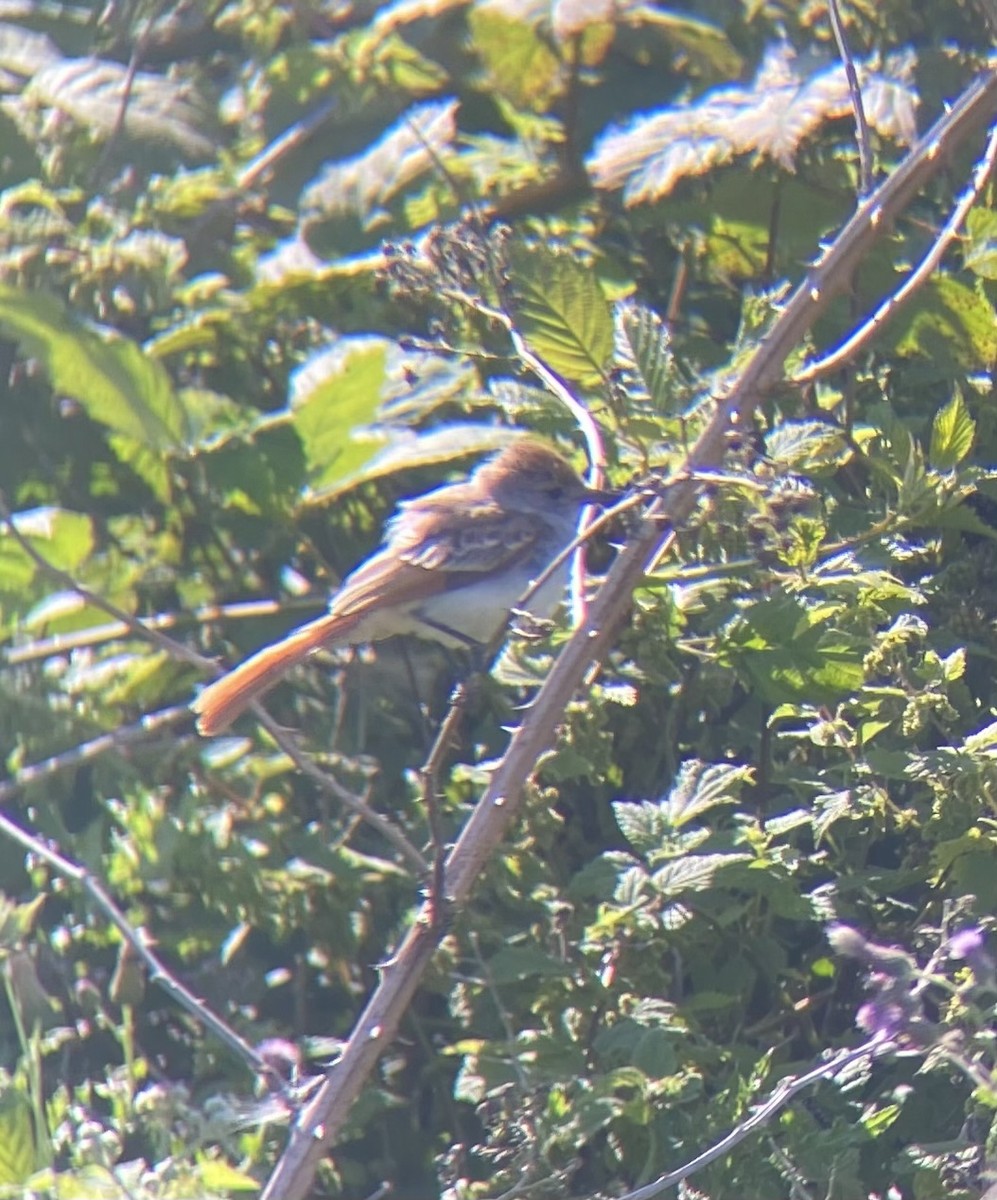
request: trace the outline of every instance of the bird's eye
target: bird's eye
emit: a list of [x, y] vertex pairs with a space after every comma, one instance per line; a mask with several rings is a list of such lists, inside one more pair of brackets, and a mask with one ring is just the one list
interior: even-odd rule
[[560, 485], [553, 485], [547, 488], [547, 496], [553, 501], [560, 500], [564, 495], [564, 488]]

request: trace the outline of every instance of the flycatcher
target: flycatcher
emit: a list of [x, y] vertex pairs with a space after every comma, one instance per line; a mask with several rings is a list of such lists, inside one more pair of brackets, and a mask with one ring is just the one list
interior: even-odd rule
[[[581, 506], [607, 501], [609, 494], [589, 488], [557, 452], [533, 440], [520, 440], [479, 466], [466, 482], [442, 486], [422, 496], [402, 502], [387, 527], [384, 546], [351, 573], [331, 600], [328, 612], [264, 648], [198, 694], [192, 704], [199, 732], [208, 737], [224, 730], [248, 706], [309, 655], [322, 648], [366, 643], [401, 634], [413, 634], [465, 649], [489, 643], [528, 588], [574, 538]], [[566, 563], [528, 600], [530, 611], [547, 618], [563, 597], [567, 573]]]

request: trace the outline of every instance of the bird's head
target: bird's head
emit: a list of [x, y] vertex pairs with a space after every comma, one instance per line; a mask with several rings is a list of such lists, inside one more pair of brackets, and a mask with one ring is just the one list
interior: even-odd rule
[[610, 493], [588, 487], [569, 463], [549, 446], [531, 439], [523, 439], [511, 443], [496, 456], [480, 466], [475, 473], [475, 482], [505, 509], [542, 513], [554, 510], [560, 513], [578, 508], [587, 503], [605, 504], [611, 497]]

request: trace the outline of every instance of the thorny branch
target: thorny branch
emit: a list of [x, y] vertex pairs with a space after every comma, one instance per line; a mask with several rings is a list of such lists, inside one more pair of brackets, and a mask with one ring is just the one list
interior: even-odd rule
[[[101, 883], [84, 867], [74, 862], [40, 837], [24, 829], [4, 813], [0, 811], [0, 832], [82, 889], [94, 902], [146, 966], [150, 978], [260, 1077], [268, 1080], [273, 1087], [284, 1089], [281, 1079], [260, 1055], [229, 1025], [215, 1014], [169, 971], [152, 952], [146, 935], [130, 923]], [[0, 803], [7, 803], [23, 788], [92, 760], [102, 753], [142, 741], [188, 717], [186, 706], [175, 706], [143, 718], [131, 726], [101, 736], [72, 750], [21, 770], [15, 778], [0, 783]]]
[[984, 154], [975, 166], [969, 185], [955, 206], [948, 220], [928, 252], [900, 288], [883, 302], [869, 318], [834, 350], [821, 359], [808, 364], [791, 379], [794, 384], [805, 385], [824, 377], [842, 367], [879, 333], [882, 327], [924, 284], [940, 264], [943, 257], [981, 193], [992, 173], [997, 159], [997, 124], [992, 129]]
[[707, 1150], [679, 1168], [638, 1189], [622, 1195], [618, 1200], [653, 1200], [668, 1189], [677, 1185], [723, 1156], [764, 1125], [799, 1093], [824, 1079], [828, 1079], [866, 1058], [874, 1059], [897, 1052], [897, 1044], [877, 1036], [869, 1039], [857, 1047], [841, 1051], [803, 1075], [784, 1079], [773, 1090], [769, 1098], [726, 1135]]
[[[36, 565], [64, 588], [73, 591], [91, 604], [112, 616], [124, 630], [151, 642], [170, 656], [189, 663], [217, 677], [222, 670], [211, 660], [165, 634], [155, 624], [143, 622], [82, 584], [71, 575], [51, 563], [17, 528], [16, 519], [11, 513], [4, 497], [0, 492], [0, 522]], [[301, 771], [306, 774], [336, 801], [366, 821], [393, 845], [416, 870], [424, 873], [429, 869], [426, 861], [397, 826], [310, 761], [298, 748], [292, 737], [256, 703], [254, 711], [275, 742]]]
[[[693, 478], [696, 472], [716, 467], [721, 462], [730, 429], [741, 423], [783, 376], [785, 360], [836, 292], [846, 287], [854, 271], [887, 227], [942, 165], [944, 154], [993, 117], [997, 107], [997, 71], [980, 76], [914, 148], [900, 166], [859, 208], [788, 301], [740, 374], [716, 398], [716, 413], [660, 496], [647, 506], [640, 529], [625, 543], [583, 622], [557, 658], [524, 723], [514, 731], [507, 750], [445, 864], [448, 898], [457, 909], [466, 903], [485, 865], [517, 815], [524, 788], [540, 756], [551, 744], [565, 709], [592, 662], [606, 653], [648, 563], [657, 558], [672, 532], [694, 509], [701, 486]], [[427, 911], [410, 929], [394, 958], [384, 967], [380, 981], [353, 1030], [342, 1055], [293, 1126], [289, 1142], [262, 1195], [262, 1200], [300, 1200], [309, 1192], [319, 1161], [338, 1137], [345, 1120], [377, 1060], [390, 1043], [442, 936]]]

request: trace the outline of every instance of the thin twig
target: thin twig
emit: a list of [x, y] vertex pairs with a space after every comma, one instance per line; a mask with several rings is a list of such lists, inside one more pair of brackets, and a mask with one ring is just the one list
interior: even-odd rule
[[876, 1059], [897, 1051], [897, 1043], [874, 1037], [854, 1048], [841, 1051], [802, 1076], [785, 1078], [775, 1087], [769, 1099], [717, 1143], [681, 1167], [640, 1188], [622, 1195], [616, 1200], [653, 1200], [667, 1189], [676, 1185], [728, 1153], [757, 1129], [764, 1125], [800, 1092], [822, 1080], [827, 1079], [864, 1058]]
[[[171, 656], [192, 664], [216, 677], [223, 673], [216, 663], [140, 620], [88, 588], [73, 577], [47, 560], [17, 528], [15, 519], [8, 508], [5, 497], [0, 492], [0, 522], [39, 568], [90, 603], [112, 616], [124, 628], [156, 645]], [[303, 773], [309, 776], [340, 803], [372, 825], [419, 871], [425, 873], [429, 869], [425, 859], [394, 824], [313, 764], [296, 745], [293, 738], [256, 702], [254, 711], [273, 739]]]
[[98, 736], [71, 749], [20, 769], [9, 779], [0, 781], [0, 804], [6, 803], [24, 788], [60, 773], [73, 769], [110, 751], [119, 751], [124, 747], [147, 740], [162, 730], [189, 719], [189, 710], [186, 705], [170, 707], [144, 716], [132, 724]]
[[338, 101], [330, 100], [319, 105], [285, 130], [257, 155], [242, 169], [237, 178], [237, 186], [240, 191], [246, 191], [254, 187], [288, 155], [314, 135], [335, 111]]
[[[316, 608], [317, 603], [313, 598], [289, 601], [267, 600], [208, 605], [192, 610], [160, 613], [147, 617], [134, 618], [143, 631], [173, 629], [189, 625], [199, 625], [222, 621], [260, 618]], [[134, 623], [116, 622], [38, 639], [22, 645], [0, 649], [0, 667], [20, 665], [61, 655], [120, 639], [134, 632]]]
[[311, 779], [337, 802], [361, 818], [384, 837], [411, 865], [422, 877], [429, 873], [430, 867], [426, 859], [395, 824], [342, 785], [331, 775], [319, 768], [299, 746], [291, 732], [281, 726], [257, 700], [252, 706], [255, 717], [281, 750], [288, 756], [300, 772]]
[[[648, 506], [643, 523], [621, 549], [584, 622], [560, 652], [522, 725], [513, 732], [507, 750], [462, 831], [446, 863], [447, 900], [457, 909], [466, 902], [518, 812], [525, 786], [542, 754], [550, 747], [565, 710], [591, 663], [606, 654], [648, 564], [658, 556], [662, 541], [674, 539], [674, 532], [662, 536], [663, 526], [673, 530], [695, 510], [701, 487], [688, 477], [692, 472], [716, 467], [723, 457], [731, 427], [741, 423], [783, 377], [785, 361], [837, 291], [842, 290], [882, 233], [883, 223], [894, 219], [940, 167], [940, 145], [950, 149], [997, 111], [997, 72], [989, 72], [976, 79], [880, 187], [875, 197], [859, 208], [823, 256], [789, 298], [739, 374], [717, 401], [715, 413], [688, 455], [672, 486]], [[427, 919], [413, 922], [394, 956], [382, 969], [380, 979], [335, 1065], [293, 1125], [286, 1148], [265, 1187], [260, 1200], [301, 1200], [310, 1192], [317, 1166], [340, 1132], [375, 1064], [390, 1044], [444, 933]]]
[[453, 748], [459, 727], [465, 714], [477, 676], [473, 673], [471, 678], [463, 680], [457, 685], [447, 712], [420, 773], [422, 798], [427, 812], [433, 847], [433, 860], [429, 894], [430, 919], [437, 927], [444, 923], [448, 909], [446, 893], [445, 865], [448, 848], [444, 841], [438, 803], [438, 780], [444, 761]]
[[861, 200], [872, 190], [872, 160], [869, 128], [864, 108], [861, 88], [837, 0], [828, 0], [828, 10], [833, 33], [845, 72], [855, 121], [857, 146], [859, 157], [859, 176], [858, 195]]
[[[0, 811], [0, 832], [52, 867], [60, 876], [77, 884], [94, 902], [146, 966], [150, 979], [194, 1017], [197, 1022], [231, 1050], [253, 1073], [267, 1080], [271, 1087], [287, 1097], [285, 1085], [278, 1072], [227, 1023], [204, 1004], [163, 965], [150, 949], [148, 936], [130, 923], [100, 882], [84, 867], [74, 862], [41, 838], [22, 828]], [[26, 783], [24, 771], [18, 776], [21, 783]], [[17, 790], [9, 780], [4, 787]], [[38, 764], [37, 770], [46, 765]]]
[[216, 675], [220, 673], [216, 665], [209, 659], [154, 628], [144, 626], [140, 620], [85, 586], [70, 574], [49, 561], [17, 528], [16, 518], [11, 512], [4, 494], [0, 491], [0, 524], [12, 537], [17, 544], [43, 572], [60, 583], [65, 590], [71, 591], [93, 606], [105, 612], [130, 631], [150, 642], [173, 657]]
[[798, 385], [809, 384], [839, 369], [874, 337], [889, 318], [924, 284], [940, 263], [945, 253], [983, 189], [997, 161], [997, 124], [991, 131], [984, 154], [975, 167], [968, 187], [954, 208], [950, 217], [927, 254], [901, 287], [881, 304], [870, 318], [834, 350], [823, 358], [808, 365], [792, 377], [791, 382]]
[[90, 184], [92, 189], [96, 189], [110, 158], [116, 143], [124, 129], [136, 76], [143, 59], [153, 31], [155, 23], [165, 9], [167, 0], [159, 0], [145, 22], [142, 30], [135, 40], [123, 78], [120, 101], [114, 122], [91, 174]]

